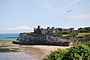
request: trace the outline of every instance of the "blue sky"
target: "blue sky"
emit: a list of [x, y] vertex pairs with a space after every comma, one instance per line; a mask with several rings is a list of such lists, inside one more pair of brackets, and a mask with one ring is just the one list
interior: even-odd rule
[[41, 27], [45, 27], [44, 28], [48, 26], [52, 27], [53, 25], [54, 27], [67, 28], [74, 27], [76, 29], [80, 27], [83, 27], [90, 26], [90, 0], [0, 0], [0, 23], [1, 21], [0, 26], [0, 33], [10, 33], [25, 32], [29, 32], [33, 30], [33, 28], [37, 26], [37, 25], [41, 25]]

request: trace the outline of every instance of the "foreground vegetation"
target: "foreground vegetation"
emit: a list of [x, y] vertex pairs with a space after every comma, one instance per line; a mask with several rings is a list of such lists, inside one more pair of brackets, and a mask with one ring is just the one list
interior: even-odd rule
[[43, 59], [46, 60], [90, 60], [90, 47], [86, 46], [88, 45], [80, 44], [78, 44], [73, 47], [66, 49], [61, 50], [63, 49], [59, 49], [56, 51], [51, 52], [48, 56]]
[[57, 36], [64, 37], [69, 39], [69, 42], [73, 42], [73, 44], [71, 48], [65, 49], [59, 49], [55, 51], [52, 52], [43, 59], [46, 60], [90, 60], [90, 27], [86, 27], [84, 28], [80, 28], [77, 30], [76, 31], [65, 34], [61, 33], [56, 34], [52, 34], [53, 36]]

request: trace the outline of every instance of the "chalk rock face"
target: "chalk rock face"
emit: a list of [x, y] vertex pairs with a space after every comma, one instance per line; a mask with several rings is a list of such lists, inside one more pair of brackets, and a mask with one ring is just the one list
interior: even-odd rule
[[44, 34], [40, 34], [30, 33], [20, 33], [20, 34], [16, 41], [17, 41], [23, 44], [29, 44], [42, 45], [69, 45], [68, 39], [60, 37], [56, 37]]

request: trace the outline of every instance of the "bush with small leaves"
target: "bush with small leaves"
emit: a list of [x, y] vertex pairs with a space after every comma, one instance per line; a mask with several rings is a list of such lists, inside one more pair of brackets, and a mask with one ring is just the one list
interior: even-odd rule
[[52, 54], [48, 55], [45, 59], [44, 57], [44, 60], [90, 60], [90, 47], [86, 46], [88, 45], [80, 44], [79, 44], [75, 45], [75, 46], [68, 49], [62, 49], [64, 50], [59, 49], [59, 50], [52, 52], [50, 53]]

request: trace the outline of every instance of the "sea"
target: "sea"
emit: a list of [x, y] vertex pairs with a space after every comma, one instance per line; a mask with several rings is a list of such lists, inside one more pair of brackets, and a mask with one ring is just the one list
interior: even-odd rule
[[19, 33], [8, 33], [4, 34], [0, 34], [0, 40], [16, 40], [19, 35]]
[[[37, 49], [37, 50], [33, 50], [33, 48], [30, 48], [30, 50], [24, 50], [23, 48], [22, 49], [20, 47], [21, 51], [20, 52], [0, 52], [0, 60], [42, 60], [40, 59], [41, 57], [40, 57], [41, 52], [39, 53], [40, 50]], [[8, 34], [0, 34], [0, 40], [4, 40], [5, 41], [5, 40], [16, 40], [19, 35], [19, 33], [8, 33]], [[28, 54], [27, 52], [29, 52]], [[27, 52], [24, 51], [27, 51]], [[1, 48], [1, 47], [0, 47]]]
[[[26, 54], [23, 52], [0, 52], [0, 60], [30, 60], [30, 56]], [[9, 33], [5, 34], [0, 34], [0, 40], [16, 40], [19, 35], [19, 33]]]
[[24, 53], [25, 52], [0, 52], [0, 60], [31, 60], [29, 55]]

